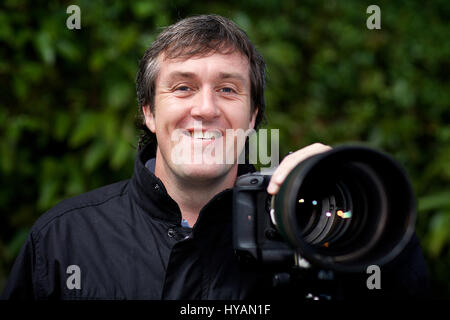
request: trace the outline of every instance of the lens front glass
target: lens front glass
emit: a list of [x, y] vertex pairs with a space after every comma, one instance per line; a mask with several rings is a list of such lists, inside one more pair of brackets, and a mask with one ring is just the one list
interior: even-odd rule
[[297, 224], [297, 229], [301, 234], [302, 239], [320, 253], [325, 253], [331, 256], [335, 256], [355, 252], [364, 247], [368, 246], [373, 239], [373, 229], [368, 221], [377, 220], [375, 216], [370, 217], [372, 211], [371, 208], [376, 208], [377, 199], [373, 196], [371, 180], [367, 176], [367, 168], [355, 163], [348, 163], [335, 170], [319, 170], [306, 177], [297, 193], [295, 208], [295, 216]]

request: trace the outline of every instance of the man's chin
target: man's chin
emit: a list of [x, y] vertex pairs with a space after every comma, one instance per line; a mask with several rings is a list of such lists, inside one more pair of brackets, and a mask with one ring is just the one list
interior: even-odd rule
[[179, 167], [179, 172], [182, 173], [183, 178], [187, 180], [189, 179], [193, 181], [203, 182], [214, 181], [214, 180], [222, 178], [228, 174], [231, 170], [233, 166], [232, 164], [214, 164], [202, 163], [200, 164], [184, 164]]

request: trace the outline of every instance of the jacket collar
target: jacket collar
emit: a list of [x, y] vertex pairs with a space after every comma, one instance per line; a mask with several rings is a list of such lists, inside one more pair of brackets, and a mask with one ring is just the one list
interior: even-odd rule
[[[153, 217], [162, 220], [174, 223], [181, 223], [181, 212], [178, 205], [169, 195], [162, 181], [151, 172], [145, 165], [148, 160], [156, 156], [154, 146], [148, 144], [138, 152], [135, 162], [134, 173], [131, 179], [132, 199], [146, 212]], [[210, 203], [220, 200], [226, 200], [231, 203], [229, 198], [231, 198], [231, 189], [227, 189], [215, 196], [202, 210], [212, 205]], [[255, 171], [254, 165], [246, 164], [238, 164], [238, 176]]]

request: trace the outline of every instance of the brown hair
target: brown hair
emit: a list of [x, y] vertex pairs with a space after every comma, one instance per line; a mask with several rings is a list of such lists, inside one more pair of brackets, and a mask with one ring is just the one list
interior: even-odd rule
[[225, 54], [237, 51], [247, 57], [250, 65], [251, 101], [252, 111], [258, 108], [255, 124], [255, 130], [264, 118], [265, 104], [264, 92], [265, 88], [265, 61], [250, 41], [246, 33], [229, 19], [216, 15], [201, 15], [186, 18], [164, 29], [146, 51], [140, 62], [136, 81], [137, 93], [139, 108], [137, 120], [137, 126], [142, 131], [139, 141], [138, 148], [140, 149], [149, 142], [156, 144], [156, 136], [145, 126], [145, 118], [142, 110], [143, 106], [149, 105], [152, 112], [154, 112], [155, 82], [159, 71], [158, 58], [163, 52], [166, 59], [183, 58], [189, 58], [195, 56], [204, 55], [214, 52], [219, 52]]

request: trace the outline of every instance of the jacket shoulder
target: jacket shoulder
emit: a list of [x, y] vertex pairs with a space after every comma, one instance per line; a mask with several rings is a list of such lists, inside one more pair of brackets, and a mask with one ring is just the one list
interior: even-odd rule
[[82, 194], [63, 200], [40, 216], [32, 227], [31, 232], [36, 234], [38, 233], [53, 221], [70, 213], [76, 212], [89, 207], [99, 206], [124, 195], [128, 193], [129, 179], [98, 188]]

